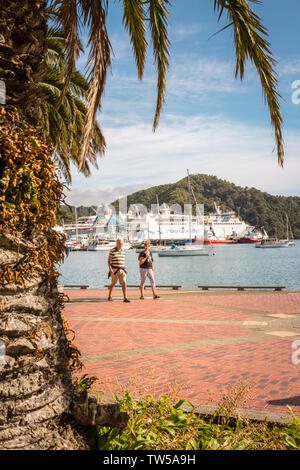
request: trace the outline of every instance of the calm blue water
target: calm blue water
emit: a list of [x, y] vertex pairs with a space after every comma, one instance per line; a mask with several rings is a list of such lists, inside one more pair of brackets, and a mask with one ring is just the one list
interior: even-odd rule
[[[272, 249], [257, 249], [252, 245], [214, 246], [215, 256], [160, 258], [157, 253], [153, 253], [156, 280], [157, 284], [180, 284], [186, 289], [193, 289], [200, 285], [284, 285], [287, 289], [300, 290], [300, 240], [296, 240], [295, 247]], [[86, 284], [93, 288], [103, 288], [108, 282], [107, 275], [108, 271], [107, 260], [108, 252], [71, 252], [63, 264], [59, 266], [60, 278], [60, 284]], [[126, 255], [126, 263], [128, 284], [139, 284], [138, 254], [133, 250], [127, 250]]]

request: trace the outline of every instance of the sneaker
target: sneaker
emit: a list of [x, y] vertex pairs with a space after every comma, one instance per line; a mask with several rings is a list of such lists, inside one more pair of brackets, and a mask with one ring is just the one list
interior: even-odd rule
[[142, 300], [144, 300], [144, 297], [142, 296], [139, 298]]
[[159, 299], [161, 297], [157, 295], [156, 295], [152, 298], [155, 299]]
[[108, 297], [108, 301], [112, 301], [114, 300], [110, 297]]
[[129, 303], [130, 303], [130, 300], [126, 298], [125, 300], [124, 298], [124, 302]]

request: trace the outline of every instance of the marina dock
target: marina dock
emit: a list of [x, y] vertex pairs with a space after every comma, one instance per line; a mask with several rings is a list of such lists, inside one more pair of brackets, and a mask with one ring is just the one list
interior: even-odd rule
[[65, 290], [70, 301], [65, 304], [64, 314], [76, 335], [74, 342], [81, 352], [84, 369], [80, 372], [99, 377], [94, 389], [108, 393], [120, 391], [120, 386], [128, 385], [132, 392], [139, 394], [141, 385], [160, 395], [175, 389], [178, 397], [187, 399], [204, 410], [213, 409], [225, 394], [240, 386], [249, 385], [250, 390], [246, 401], [240, 406], [254, 417], [262, 419], [266, 416], [273, 420], [287, 419], [290, 415], [287, 406], [291, 407], [296, 414], [300, 414], [300, 392], [299, 383], [300, 361], [300, 291], [207, 291], [159, 290], [160, 299], [154, 301], [147, 290], [145, 300], [139, 300], [139, 290], [129, 290], [131, 303], [123, 304], [120, 291], [115, 291], [114, 302], [107, 302], [107, 290]]

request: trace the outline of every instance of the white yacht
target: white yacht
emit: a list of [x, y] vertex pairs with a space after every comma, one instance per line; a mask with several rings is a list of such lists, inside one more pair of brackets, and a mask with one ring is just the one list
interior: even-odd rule
[[[95, 238], [88, 247], [87, 250], [90, 251], [109, 251], [115, 247], [116, 245], [116, 240], [105, 239], [101, 239]], [[123, 250], [127, 250], [131, 248], [131, 243], [124, 241], [123, 246]]]
[[214, 247], [210, 246], [206, 246], [202, 245], [203, 246], [197, 245], [187, 244], [182, 246], [172, 245], [172, 247], [171, 248], [163, 249], [158, 253], [159, 257], [191, 256], [208, 256]]

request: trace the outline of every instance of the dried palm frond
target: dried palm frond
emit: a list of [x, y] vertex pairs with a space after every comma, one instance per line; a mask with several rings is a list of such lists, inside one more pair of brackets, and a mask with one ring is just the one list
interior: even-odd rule
[[89, 30], [89, 38], [88, 45], [90, 52], [88, 62], [90, 88], [88, 95], [88, 108], [86, 124], [82, 147], [81, 151], [80, 164], [83, 168], [96, 118], [97, 109], [101, 107], [101, 98], [106, 84], [107, 70], [111, 65], [111, 44], [109, 40], [106, 28], [106, 20], [107, 0], [103, 1], [97, 0], [82, 0], [81, 2], [83, 13], [83, 18], [84, 24], [88, 26]]

